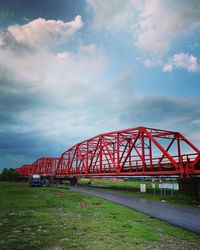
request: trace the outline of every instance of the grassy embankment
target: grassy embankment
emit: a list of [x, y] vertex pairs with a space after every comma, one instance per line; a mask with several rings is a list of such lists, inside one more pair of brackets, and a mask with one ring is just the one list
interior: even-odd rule
[[129, 209], [98, 198], [91, 197], [84, 194], [68, 190], [60, 189], [54, 187], [42, 188], [32, 188], [28, 187], [27, 183], [10, 183], [0, 182], [0, 248], [1, 250], [46, 249], [54, 249], [58, 250], [63, 249], [124, 249], [198, 249], [199, 243], [199, 236], [142, 214]]
[[[98, 179], [93, 179], [91, 185], [92, 186], [102, 187], [100, 186], [110, 187], [109, 192], [125, 193], [125, 194], [136, 197], [141, 198], [152, 200], [160, 201], [163, 200], [169, 203], [175, 204], [179, 204], [185, 206], [191, 207], [196, 209], [200, 209], [200, 202], [199, 200], [195, 200], [194, 197], [180, 193], [174, 190], [172, 194], [170, 190], [166, 190], [164, 196], [164, 189], [161, 196], [161, 191], [158, 187], [158, 183], [156, 183], [156, 187], [155, 192], [152, 188], [152, 185], [150, 181], [146, 181], [146, 193], [141, 193], [140, 190], [140, 181], [133, 181], [115, 182]], [[82, 179], [77, 182], [81, 185], [84, 185], [88, 183], [88, 179]], [[111, 190], [114, 188], [120, 188], [123, 190]], [[104, 189], [105, 191], [108, 190]]]

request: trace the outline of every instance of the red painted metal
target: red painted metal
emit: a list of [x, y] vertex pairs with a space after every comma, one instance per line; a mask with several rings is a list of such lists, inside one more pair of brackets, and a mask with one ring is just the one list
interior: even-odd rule
[[28, 174], [39, 174], [44, 176], [46, 175], [50, 176], [54, 176], [55, 174], [56, 169], [58, 165], [59, 158], [56, 158], [44, 157], [35, 161], [32, 165], [30, 169], [30, 173]]
[[157, 129], [141, 127], [137, 127], [98, 135], [75, 145], [63, 153], [60, 158], [42, 158], [30, 165], [25, 165], [18, 169], [21, 175], [26, 176], [35, 173], [45, 175], [49, 175], [66, 177], [75, 176], [142, 176], [149, 175], [153, 176], [158, 175], [181, 175], [190, 176], [194, 174], [200, 174], [200, 150], [197, 148], [188, 140], [184, 136], [178, 132], [169, 131]]
[[31, 164], [26, 164], [20, 167], [21, 168], [16, 168], [17, 173], [18, 172], [21, 177], [28, 177], [30, 174], [30, 170], [32, 166]]

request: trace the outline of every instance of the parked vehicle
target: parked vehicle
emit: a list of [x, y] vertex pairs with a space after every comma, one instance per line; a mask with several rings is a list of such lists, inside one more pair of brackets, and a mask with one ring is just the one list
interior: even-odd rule
[[31, 175], [29, 182], [32, 187], [39, 187], [43, 186], [44, 187], [49, 186], [49, 181], [47, 179], [43, 179], [40, 175], [36, 174], [32, 174], [34, 175]]
[[49, 186], [50, 182], [49, 184], [49, 180], [46, 179], [42, 179], [41, 182], [41, 186], [45, 187]]

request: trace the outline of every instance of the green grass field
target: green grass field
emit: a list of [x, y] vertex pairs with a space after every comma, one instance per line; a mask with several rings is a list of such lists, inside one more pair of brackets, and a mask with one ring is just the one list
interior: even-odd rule
[[20, 182], [18, 183], [12, 183], [0, 182], [0, 250], [10, 250], [14, 249], [18, 250], [33, 249], [39, 250], [84, 249], [121, 249], [125, 250], [133, 249], [199, 249], [199, 236], [142, 214], [129, 209], [98, 198], [91, 197], [84, 194], [64, 189], [59, 189], [55, 187], [39, 188], [30, 188], [27, 183]]
[[[129, 188], [138, 189], [139, 191], [140, 183], [139, 181], [132, 181], [118, 182], [114, 182], [107, 180], [109, 181], [105, 180], [97, 179], [92, 179], [92, 184], [95, 185], [101, 185], [113, 187], [118, 187]], [[80, 184], [87, 184], [89, 180], [90, 179], [83, 179], [83, 178], [77, 182]], [[147, 189], [151, 189], [152, 188], [151, 183], [150, 181], [145, 181]]]

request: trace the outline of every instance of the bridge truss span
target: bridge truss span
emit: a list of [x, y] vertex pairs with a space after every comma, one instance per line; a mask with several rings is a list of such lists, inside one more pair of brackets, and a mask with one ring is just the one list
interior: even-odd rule
[[19, 168], [16, 168], [17, 171], [21, 177], [27, 177], [34, 174], [38, 174], [44, 176], [55, 176], [55, 174], [58, 164], [59, 158], [48, 157], [44, 157], [37, 160], [34, 163], [30, 164], [26, 164]]
[[97, 175], [106, 176], [113, 175], [122, 176], [133, 175], [131, 176], [152, 175], [183, 175], [200, 174], [200, 169], [199, 165], [200, 157], [200, 150], [196, 147], [180, 133], [171, 131], [142, 127], [136, 127], [138, 128], [133, 128], [101, 134], [77, 144], [63, 153], [60, 158], [54, 175], [65, 176], [93, 176]]

